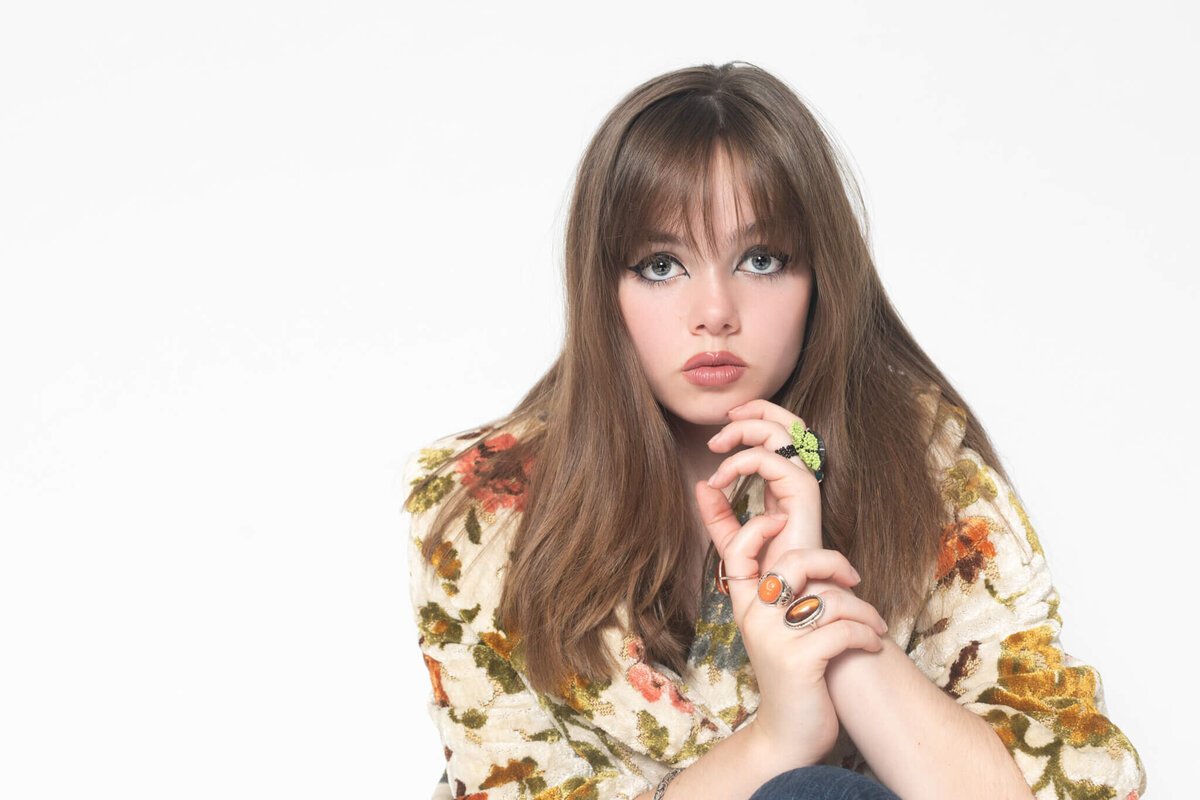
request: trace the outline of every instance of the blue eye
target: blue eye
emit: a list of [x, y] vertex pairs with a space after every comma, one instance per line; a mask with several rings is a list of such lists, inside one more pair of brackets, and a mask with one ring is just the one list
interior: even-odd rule
[[759, 275], [772, 275], [782, 271], [789, 261], [789, 257], [781, 254], [772, 254], [764, 246], [758, 246], [746, 252], [739, 264], [739, 268], [744, 267], [741, 271]]
[[680, 262], [672, 256], [662, 253], [656, 253], [645, 258], [628, 269], [641, 278], [653, 283], [661, 283], [683, 274], [687, 274], [686, 270]]

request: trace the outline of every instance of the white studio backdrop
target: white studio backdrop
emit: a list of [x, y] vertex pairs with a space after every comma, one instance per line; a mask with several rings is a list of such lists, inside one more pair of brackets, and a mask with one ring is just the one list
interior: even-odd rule
[[1040, 534], [1063, 597], [1066, 648], [1102, 670], [1111, 714], [1142, 752], [1153, 797], [1185, 797], [1198, 703], [1173, 672], [1193, 647], [1187, 588], [1195, 559], [1195, 404], [1197, 156], [1197, 11], [1183, 3], [863, 3], [457, 4], [250, 2], [9, 4], [0, 13], [0, 719], [0, 797], [426, 797], [441, 771], [441, 746], [424, 710], [429, 690], [408, 605], [401, 467], [410, 453], [433, 438], [502, 415], [549, 365], [561, 340], [560, 239], [572, 170], [604, 113], [639, 82], [676, 66], [740, 59], [768, 68], [797, 89], [829, 123], [861, 173], [879, 269], [903, 317], [988, 425]]

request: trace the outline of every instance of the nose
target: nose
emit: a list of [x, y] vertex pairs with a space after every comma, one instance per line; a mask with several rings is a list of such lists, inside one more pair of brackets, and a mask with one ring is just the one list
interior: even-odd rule
[[721, 269], [703, 269], [694, 274], [690, 287], [689, 328], [694, 333], [724, 336], [736, 332], [740, 326], [738, 307], [731, 275], [723, 275]]

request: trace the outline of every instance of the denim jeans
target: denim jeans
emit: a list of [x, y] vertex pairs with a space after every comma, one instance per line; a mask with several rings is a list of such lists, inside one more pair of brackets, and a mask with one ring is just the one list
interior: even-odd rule
[[750, 800], [899, 800], [897, 795], [881, 784], [852, 771], [828, 765], [815, 765], [796, 769], [780, 774], [764, 784], [751, 796]]

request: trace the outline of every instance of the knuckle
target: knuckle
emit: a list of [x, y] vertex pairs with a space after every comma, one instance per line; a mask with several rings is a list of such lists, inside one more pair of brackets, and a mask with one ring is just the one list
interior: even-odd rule
[[706, 519], [706, 524], [713, 525], [723, 523], [735, 516], [733, 510], [726, 505], [725, 507], [720, 507], [715, 510], [710, 512]]
[[829, 559], [833, 566], [839, 568], [850, 567], [850, 563], [844, 554], [836, 550], [823, 550], [823, 557]]
[[788, 568], [797, 570], [802, 574], [806, 574], [810, 557], [807, 550], [803, 548], [793, 548], [784, 552], [780, 559]]
[[771, 528], [776, 527], [780, 524], [780, 520], [772, 517], [768, 514], [760, 514], [753, 517], [745, 523], [744, 528], [751, 528], [753, 531], [761, 528]]
[[739, 466], [745, 462], [747, 454], [751, 452], [750, 450], [742, 450], [727, 457], [723, 460], [717, 470], [730, 469], [737, 471]]

